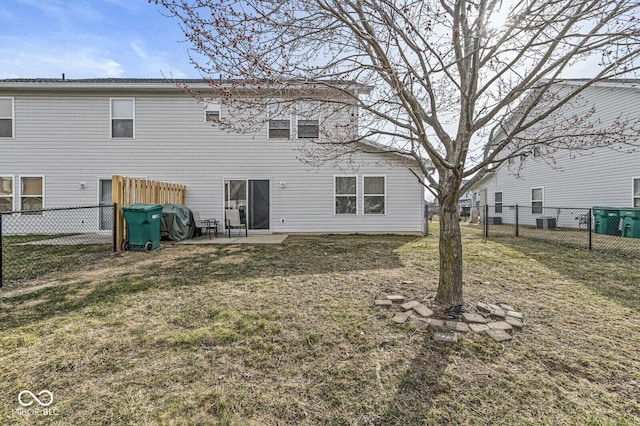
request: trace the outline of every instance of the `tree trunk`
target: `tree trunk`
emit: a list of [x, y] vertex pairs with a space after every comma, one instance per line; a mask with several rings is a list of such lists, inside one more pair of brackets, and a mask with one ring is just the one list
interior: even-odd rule
[[449, 307], [463, 304], [462, 263], [462, 247], [457, 200], [455, 197], [447, 197], [448, 199], [445, 204], [440, 206], [440, 226], [439, 249], [440, 266], [439, 277], [439, 284], [435, 301], [442, 306]]

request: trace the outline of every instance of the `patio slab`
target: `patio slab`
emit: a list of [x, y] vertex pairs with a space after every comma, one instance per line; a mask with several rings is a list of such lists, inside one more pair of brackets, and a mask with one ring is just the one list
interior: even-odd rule
[[288, 234], [271, 234], [267, 235], [254, 235], [246, 237], [242, 236], [229, 238], [225, 236], [214, 237], [210, 239], [205, 236], [194, 239], [179, 242], [176, 244], [195, 245], [201, 245], [214, 244], [218, 245], [239, 244], [282, 244], [288, 236]]

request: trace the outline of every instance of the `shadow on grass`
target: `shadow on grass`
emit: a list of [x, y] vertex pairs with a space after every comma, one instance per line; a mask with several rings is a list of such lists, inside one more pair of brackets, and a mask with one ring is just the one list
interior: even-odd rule
[[516, 238], [500, 238], [497, 242], [525, 254], [528, 258], [533, 258], [550, 269], [566, 277], [580, 282], [603, 296], [635, 311], [639, 311], [640, 293], [640, 262], [615, 255], [557, 246], [541, 241]]
[[212, 252], [192, 253], [167, 265], [160, 256], [158, 262], [148, 265], [134, 275], [126, 275], [96, 285], [87, 293], [85, 287], [91, 283], [77, 283], [40, 289], [19, 295], [1, 298], [0, 302], [11, 307], [0, 312], [0, 331], [22, 326], [73, 312], [95, 305], [101, 308], [92, 310], [92, 316], [108, 311], [110, 305], [116, 304], [124, 297], [149, 290], [201, 284], [210, 281], [227, 281], [308, 274], [319, 274], [365, 270], [392, 269], [402, 267], [401, 257], [393, 250], [417, 238], [410, 236], [381, 235], [377, 236], [356, 236], [304, 237], [292, 238], [281, 246], [228, 246]]

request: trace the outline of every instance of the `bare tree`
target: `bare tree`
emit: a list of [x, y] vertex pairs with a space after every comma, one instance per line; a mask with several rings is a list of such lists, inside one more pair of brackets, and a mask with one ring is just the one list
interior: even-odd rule
[[[436, 301], [445, 306], [462, 304], [462, 247], [458, 216], [458, 198], [493, 167], [539, 144], [552, 149], [585, 149], [596, 139], [602, 144], [617, 142], [630, 143], [629, 135], [620, 124], [595, 128], [584, 115], [573, 120], [553, 120], [555, 112], [579, 100], [582, 92], [596, 82], [636, 72], [640, 44], [639, 3], [633, 0], [355, 0], [150, 0], [178, 19], [194, 51], [193, 62], [203, 77], [210, 81], [213, 92], [223, 97], [250, 84], [266, 86], [281, 95], [294, 83], [305, 82], [341, 93], [334, 101], [348, 107], [357, 106], [359, 133], [334, 141], [345, 146], [361, 140], [374, 141], [386, 151], [398, 152], [416, 159], [415, 174], [440, 203], [440, 274]], [[568, 89], [557, 89], [555, 84], [570, 67], [594, 55], [601, 59], [597, 73]], [[345, 86], [348, 81], [370, 88], [366, 96]], [[312, 97], [308, 92], [295, 96]], [[574, 138], [558, 137], [570, 133]]]

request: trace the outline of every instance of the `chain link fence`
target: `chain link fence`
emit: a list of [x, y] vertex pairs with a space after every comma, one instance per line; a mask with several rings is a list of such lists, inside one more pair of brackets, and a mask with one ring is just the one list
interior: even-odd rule
[[82, 267], [89, 263], [114, 251], [114, 218], [115, 205], [101, 205], [99, 206], [90, 206], [7, 212], [0, 212], [0, 286], [32, 279], [52, 272], [68, 270]]
[[481, 208], [480, 223], [485, 238], [493, 238], [512, 236], [545, 241], [551, 244], [596, 251], [631, 257], [640, 257], [640, 209], [582, 208], [505, 205], [488, 205]]

